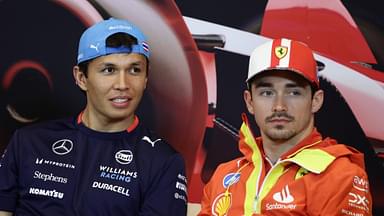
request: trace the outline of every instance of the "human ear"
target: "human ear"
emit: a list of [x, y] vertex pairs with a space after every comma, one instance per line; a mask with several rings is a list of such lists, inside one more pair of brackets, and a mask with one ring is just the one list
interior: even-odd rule
[[76, 84], [77, 85], [84, 91], [88, 90], [87, 89], [86, 85], [87, 83], [87, 79], [85, 75], [80, 69], [78, 66], [74, 66], [73, 69], [73, 74]]
[[316, 113], [322, 106], [324, 99], [324, 91], [322, 90], [317, 90], [314, 94], [312, 100], [312, 113]]
[[249, 112], [249, 113], [254, 114], [253, 103], [252, 97], [251, 93], [252, 94], [250, 90], [244, 90], [244, 91], [243, 95], [246, 106]]

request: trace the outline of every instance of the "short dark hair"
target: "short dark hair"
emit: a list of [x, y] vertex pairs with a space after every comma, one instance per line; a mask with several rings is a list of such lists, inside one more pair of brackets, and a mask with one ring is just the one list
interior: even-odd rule
[[[137, 39], [134, 37], [128, 34], [124, 33], [116, 33], [114, 34], [113, 34], [106, 39], [106, 47], [113, 47], [115, 48], [123, 46], [126, 47], [132, 47], [132, 45], [137, 45]], [[90, 59], [90, 60], [85, 61], [78, 64], [79, 70], [83, 72], [86, 77], [87, 77], [88, 73], [88, 67], [89, 63], [94, 59]], [[148, 72], [149, 66], [149, 62], [147, 58], [146, 57], [147, 63], [147, 74]]]

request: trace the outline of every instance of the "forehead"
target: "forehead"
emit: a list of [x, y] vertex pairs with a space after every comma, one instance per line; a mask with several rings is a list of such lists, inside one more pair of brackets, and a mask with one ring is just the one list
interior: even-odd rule
[[140, 64], [144, 64], [148, 61], [146, 61], [146, 57], [144, 55], [135, 53], [113, 53], [115, 54], [111, 54], [103, 56], [98, 57], [94, 59], [89, 63], [94, 64], [101, 64], [105, 63], [118, 64], [130, 64], [135, 63]]
[[310, 83], [302, 76], [292, 71], [284, 70], [273, 70], [271, 71], [266, 71], [258, 75], [253, 79], [251, 84], [257, 86], [261, 84], [268, 84], [272, 86], [276, 84], [294, 85], [302, 87], [310, 86]]

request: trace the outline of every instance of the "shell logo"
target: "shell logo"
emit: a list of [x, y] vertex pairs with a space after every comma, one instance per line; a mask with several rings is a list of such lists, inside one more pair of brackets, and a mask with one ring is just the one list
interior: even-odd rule
[[231, 207], [232, 202], [231, 193], [223, 193], [221, 194], [215, 198], [215, 199], [212, 206], [212, 214], [215, 216], [226, 216], [230, 207]]

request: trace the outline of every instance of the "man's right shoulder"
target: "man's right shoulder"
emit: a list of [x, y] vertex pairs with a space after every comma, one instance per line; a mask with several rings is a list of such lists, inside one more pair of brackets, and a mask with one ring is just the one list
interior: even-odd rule
[[64, 119], [59, 119], [43, 121], [25, 126], [18, 129], [16, 130], [22, 133], [34, 133], [42, 131], [58, 131], [75, 129], [75, 127], [73, 118], [62, 118]]
[[229, 175], [238, 172], [238, 170], [248, 161], [244, 158], [246, 157], [240, 157], [230, 161], [219, 164], [214, 173], [212, 177], [212, 178], [217, 179], [221, 179], [227, 175]]

